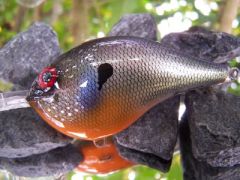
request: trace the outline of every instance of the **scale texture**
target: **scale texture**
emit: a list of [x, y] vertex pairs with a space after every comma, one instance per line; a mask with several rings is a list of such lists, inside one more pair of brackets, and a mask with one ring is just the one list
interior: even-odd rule
[[[58, 79], [59, 89], [52, 89], [54, 95], [48, 96], [49, 92], [43, 94], [40, 98], [35, 96], [35, 92], [40, 90], [39, 89], [37, 80], [33, 83], [32, 90], [28, 98], [31, 104], [43, 118], [51, 125], [69, 136], [87, 139], [95, 139], [115, 134], [126, 128], [144, 114], [148, 110], [158, 103], [176, 94], [193, 88], [215, 84], [225, 81], [228, 76], [228, 71], [227, 66], [214, 64], [189, 57], [165, 47], [159, 43], [141, 38], [125, 37], [110, 37], [95, 40], [85, 43], [60, 56], [51, 66], [57, 68], [59, 76]], [[106, 74], [110, 74], [108, 78], [104, 77]]]

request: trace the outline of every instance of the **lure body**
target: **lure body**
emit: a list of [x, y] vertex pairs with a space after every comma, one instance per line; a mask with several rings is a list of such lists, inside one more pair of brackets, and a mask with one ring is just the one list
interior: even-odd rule
[[[34, 82], [30, 93], [27, 99], [35, 109], [50, 125], [67, 135], [72, 137], [92, 140], [112, 135], [126, 128], [144, 114], [148, 110], [158, 103], [178, 93], [195, 88], [224, 82], [228, 76], [228, 70], [227, 66], [197, 60], [165, 47], [159, 43], [141, 38], [125, 37], [108, 37], [87, 42], [79, 46], [60, 56], [51, 66], [57, 70], [58, 77], [54, 87], [46, 90], [41, 89], [38, 84], [38, 79]], [[41, 95], [35, 91], [42, 91]]]

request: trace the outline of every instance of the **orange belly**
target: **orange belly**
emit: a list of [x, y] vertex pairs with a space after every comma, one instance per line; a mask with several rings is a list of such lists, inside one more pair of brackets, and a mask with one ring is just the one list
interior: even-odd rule
[[79, 146], [80, 150], [83, 155], [84, 159], [83, 162], [80, 163], [76, 169], [77, 169], [77, 171], [85, 172], [97, 174], [103, 174], [112, 172], [126, 168], [130, 167], [134, 165], [134, 163], [122, 158], [119, 154], [113, 142], [111, 140], [110, 142], [106, 142], [108, 143], [102, 146], [98, 147], [97, 147], [92, 143], [94, 142], [88, 142], [83, 144]]
[[[79, 139], [94, 140], [113, 135], [123, 130], [129, 126], [139, 118], [147, 111], [152, 107], [164, 99], [159, 99], [139, 108], [131, 109], [135, 102], [132, 101], [133, 104], [125, 108], [125, 102], [119, 97], [115, 97], [114, 100], [104, 100], [98, 105], [101, 106], [98, 110], [93, 109], [85, 113], [88, 113], [87, 119], [78, 119], [73, 122], [67, 120], [63, 123], [54, 119], [53, 115], [50, 115], [39, 106], [38, 102], [34, 101], [31, 101], [30, 104], [46, 122], [59, 131], [68, 136]], [[123, 106], [126, 110], [124, 113], [120, 110]], [[120, 107], [118, 108], [111, 108], [113, 107]], [[167, 98], [168, 96], [163, 97]]]

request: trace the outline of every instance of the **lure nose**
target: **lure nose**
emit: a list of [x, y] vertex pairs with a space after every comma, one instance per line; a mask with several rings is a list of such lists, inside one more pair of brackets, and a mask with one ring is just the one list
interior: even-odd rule
[[30, 90], [26, 98], [26, 99], [28, 102], [32, 101], [36, 101], [34, 100], [38, 99], [43, 95], [44, 91], [40, 89], [40, 86], [39, 88], [37, 82], [35, 79]]
[[34, 81], [30, 90], [29, 94], [26, 99], [28, 101], [33, 101], [42, 97], [43, 96], [48, 96], [53, 94], [53, 90], [59, 88], [57, 81], [58, 75], [57, 69], [54, 67], [47, 67], [42, 70], [42, 71]]

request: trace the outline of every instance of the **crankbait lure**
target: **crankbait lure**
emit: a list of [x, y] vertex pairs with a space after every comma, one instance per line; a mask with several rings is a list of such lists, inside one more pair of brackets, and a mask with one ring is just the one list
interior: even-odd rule
[[33, 84], [27, 99], [32, 107], [39, 113], [46, 122], [61, 132], [71, 137], [92, 140], [97, 139], [115, 134], [126, 128], [140, 117], [147, 111], [155, 105], [174, 95], [194, 88], [221, 83], [228, 79], [231, 74], [236, 74], [236, 71], [230, 72], [227, 65], [215, 64], [209, 62], [197, 60], [164, 46], [160, 43], [140, 38], [132, 37], [108, 37], [87, 42], [73, 49], [57, 58], [55, 62], [43, 70]]

